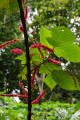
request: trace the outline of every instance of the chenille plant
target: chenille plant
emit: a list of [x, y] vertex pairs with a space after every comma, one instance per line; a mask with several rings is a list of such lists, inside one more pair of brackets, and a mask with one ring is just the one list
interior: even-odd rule
[[[31, 99], [32, 93], [34, 86], [35, 75], [37, 71], [37, 69], [39, 69], [39, 73], [44, 74], [46, 74], [46, 78], [43, 79], [44, 81], [47, 85], [52, 90], [57, 84], [62, 88], [69, 91], [76, 90], [80, 90], [80, 87], [77, 78], [73, 76], [73, 75], [68, 69], [62, 70], [61, 61], [53, 60], [55, 59], [50, 58], [52, 54], [56, 55], [59, 59], [60, 58], [62, 57], [68, 61], [77, 63], [80, 62], [80, 47], [75, 44], [74, 43], [74, 36], [72, 32], [67, 28], [64, 27], [64, 26], [52, 28], [51, 31], [47, 29], [42, 26], [40, 30], [40, 43], [42, 44], [37, 43], [37, 41], [29, 36], [27, 32], [26, 23], [27, 25], [28, 11], [28, 4], [23, 10], [23, 5], [25, 4], [25, 0], [14, 0], [13, 5], [16, 5], [16, 10], [15, 9], [15, 7], [12, 11], [12, 12], [17, 10], [18, 10], [18, 6], [19, 6], [21, 22], [22, 22], [22, 26], [19, 26], [19, 30], [24, 33], [24, 39], [26, 51], [25, 53], [23, 50], [17, 48], [15, 49], [11, 49], [11, 53], [16, 54], [21, 54], [20, 56], [16, 58], [22, 61], [21, 64], [23, 64], [25, 66], [21, 73], [17, 76], [20, 78], [19, 84], [23, 91], [23, 95], [13, 94], [0, 94], [0, 96], [15, 97], [24, 98], [22, 99], [28, 100], [28, 112], [27, 119], [30, 120], [31, 120], [31, 115], [33, 115], [35, 114], [31, 112], [31, 108], [32, 104], [35, 104], [39, 102], [46, 92], [46, 90], [43, 91], [41, 95], [36, 98], [36, 99], [32, 101]], [[10, 41], [7, 41], [3, 44], [0, 45], [0, 49], [2, 49], [8, 45], [10, 44], [14, 44], [14, 42], [23, 41], [23, 39], [16, 39], [16, 38]], [[28, 82], [28, 94], [27, 96], [25, 88], [22, 82], [22, 80], [27, 80]], [[7, 7], [7, 4], [12, 5], [12, 4], [9, 4], [10, 2], [6, 0], [4, 0], [4, 2], [1, 7], [3, 10], [3, 5], [5, 4]], [[34, 44], [29, 47], [29, 39], [32, 39], [34, 43]], [[34, 31], [30, 34], [35, 34], [35, 30], [32, 30]], [[31, 75], [32, 73], [32, 77], [31, 79]], [[9, 8], [4, 7], [7, 9]]]

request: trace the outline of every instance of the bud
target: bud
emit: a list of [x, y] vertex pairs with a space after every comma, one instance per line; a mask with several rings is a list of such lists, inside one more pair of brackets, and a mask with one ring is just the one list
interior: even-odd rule
[[16, 54], [16, 53], [21, 54], [25, 53], [20, 49], [16, 48], [17, 49], [11, 49], [11, 53]]
[[24, 27], [23, 26], [19, 26], [19, 30], [22, 32], [24, 32]]
[[28, 13], [29, 9], [28, 8], [28, 4], [25, 9], [25, 12], [24, 17], [27, 23]]

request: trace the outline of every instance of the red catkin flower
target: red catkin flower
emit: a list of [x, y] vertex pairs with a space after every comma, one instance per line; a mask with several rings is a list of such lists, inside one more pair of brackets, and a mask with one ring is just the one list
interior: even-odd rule
[[29, 11], [28, 4], [25, 9], [25, 12], [24, 17], [27, 23], [28, 13]]
[[59, 61], [54, 60], [50, 58], [47, 59], [52, 63], [57, 64], [61, 64], [61, 62]]
[[11, 97], [17, 97], [25, 99], [29, 98], [28, 97], [27, 95], [23, 95], [13, 94], [0, 94], [0, 96], [4, 96]]
[[25, 3], [25, 0], [23, 0], [23, 3]]
[[11, 53], [17, 54], [15, 53], [21, 54], [25, 53], [20, 49], [16, 48], [17, 49], [11, 49]]
[[23, 26], [19, 26], [19, 30], [22, 32], [24, 32], [24, 27]]
[[35, 45], [31, 45], [30, 48], [41, 48], [41, 47], [53, 53], [54, 52], [53, 49], [50, 48], [44, 45], [40, 44], [33, 44]]
[[[41, 58], [44, 58], [44, 56], [40, 48], [37, 48], [41, 55]], [[33, 41], [35, 44], [38, 44], [36, 40], [34, 38]]]
[[37, 97], [33, 102], [32, 100], [32, 104], [35, 104], [39, 102], [46, 92], [46, 91], [45, 89], [39, 97]]
[[21, 39], [19, 37], [18, 39], [14, 39], [10, 41], [6, 41], [5, 43], [0, 45], [0, 49], [1, 49], [8, 45], [18, 41], [19, 40]]
[[21, 83], [22, 80], [19, 81], [19, 86], [22, 87], [23, 93], [25, 96], [26, 94], [26, 93], [23, 83]]
[[37, 71], [37, 68], [35, 68], [33, 72], [31, 83], [31, 87], [33, 88], [34, 87], [34, 83], [35, 75]]

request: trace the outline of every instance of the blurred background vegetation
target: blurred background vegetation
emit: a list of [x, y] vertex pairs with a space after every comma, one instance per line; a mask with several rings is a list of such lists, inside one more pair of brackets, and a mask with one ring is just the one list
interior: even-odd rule
[[[74, 42], [80, 46], [80, 4], [80, 0], [37, 0], [27, 0], [25, 7], [26, 6], [28, 2], [29, 10], [29, 15], [27, 27], [29, 34], [34, 28], [36, 32], [34, 35], [32, 35], [33, 38], [37, 40], [38, 44], [40, 39], [39, 32], [40, 34], [40, 28], [42, 25], [50, 30], [52, 28], [56, 26], [63, 26], [67, 27], [73, 32], [74, 36]], [[20, 89], [19, 84], [18, 86], [19, 79], [17, 76], [21, 71], [23, 67], [22, 65], [21, 67], [21, 62], [14, 59], [19, 55], [15, 55], [10, 52], [10, 50], [16, 48], [20, 48], [25, 51], [24, 42], [18, 42], [3, 48], [5, 49], [0, 50], [0, 91], [2, 91], [6, 90], [7, 93], [11, 93], [14, 90]], [[58, 86], [57, 86], [51, 91], [46, 85], [43, 81], [43, 77], [37, 72], [36, 78], [40, 80], [41, 84], [37, 82], [35, 83], [35, 87], [33, 91], [33, 98], [31, 99], [35, 99], [42, 90], [43, 92], [43, 89], [46, 89], [47, 93], [45, 96], [45, 100], [50, 100], [55, 101], [59, 100], [61, 102], [65, 102], [72, 103], [73, 99], [74, 98], [75, 98], [74, 101], [75, 103], [79, 101], [80, 99], [80, 92], [74, 91], [67, 91], [63, 89], [62, 89]], [[0, 15], [0, 44], [5, 43], [3, 42], [11, 40], [15, 38], [19, 38], [23, 37], [22, 33], [19, 30], [19, 25], [21, 25], [20, 17], [19, 15], [19, 11], [15, 13], [12, 13], [9, 15], [4, 14]], [[67, 68], [68, 69], [73, 73], [73, 75], [77, 77], [80, 83], [80, 64], [78, 63], [70, 63], [64, 59], [62, 58], [58, 59], [56, 56], [52, 55], [52, 58], [56, 58], [57, 60], [61, 60]], [[29, 41], [31, 45], [33, 42], [30, 35]], [[27, 85], [27, 81], [23, 81], [23, 82], [25, 86]], [[6, 83], [6, 87], [5, 85]]]

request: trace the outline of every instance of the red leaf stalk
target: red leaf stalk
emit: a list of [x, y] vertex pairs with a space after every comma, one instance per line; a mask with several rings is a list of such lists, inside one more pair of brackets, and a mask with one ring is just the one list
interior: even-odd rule
[[46, 91], [45, 89], [39, 97], [37, 97], [33, 102], [32, 100], [32, 104], [35, 104], [39, 102], [46, 92]]
[[24, 54], [24, 53], [21, 49], [15, 48], [17, 49], [11, 49], [11, 53], [17, 54], [16, 53], [20, 54]]
[[54, 60], [50, 58], [47, 59], [52, 63], [57, 64], [61, 64], [61, 62], [59, 61]]
[[24, 17], [27, 23], [28, 13], [29, 11], [28, 4], [25, 9], [25, 12]]
[[6, 41], [5, 43], [0, 45], [0, 49], [1, 49], [10, 44], [14, 44], [13, 43], [18, 41], [19, 40], [21, 39], [19, 37], [18, 39], [14, 39], [10, 41]]
[[37, 68], [35, 68], [33, 72], [31, 83], [31, 87], [33, 88], [34, 87], [34, 83], [35, 75], [37, 71]]
[[35, 32], [35, 29], [31, 32], [32, 36]]
[[[40, 48], [37, 48], [41, 55], [41, 58], [44, 58], [44, 56]], [[35, 44], [38, 44], [36, 40], [34, 38], [33, 41]]]
[[31, 45], [30, 48], [41, 48], [41, 47], [53, 53], [54, 52], [53, 49], [50, 48], [44, 45], [40, 44], [33, 44], [35, 45]]
[[24, 32], [24, 27], [23, 26], [19, 26], [19, 30], [22, 32]]

